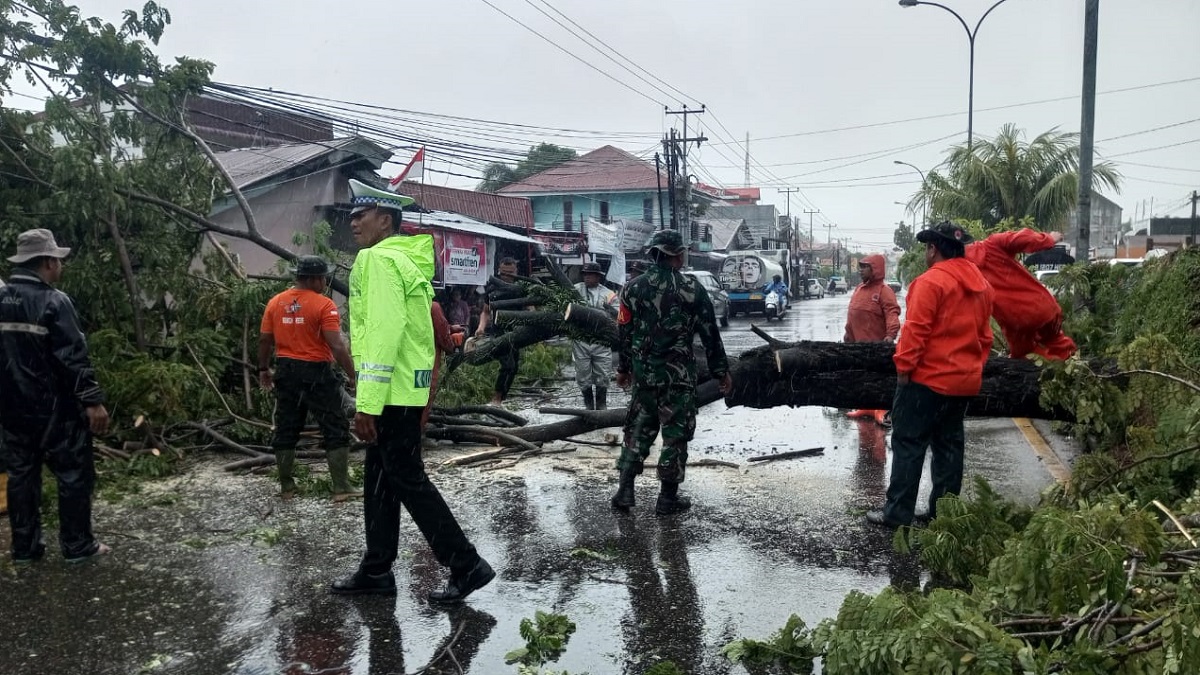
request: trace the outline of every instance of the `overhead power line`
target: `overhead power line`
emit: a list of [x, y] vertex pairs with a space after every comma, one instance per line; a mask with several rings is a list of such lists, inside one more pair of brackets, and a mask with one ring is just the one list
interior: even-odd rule
[[652, 97], [623, 81], [555, 42], [541, 33], [500, 8], [488, 0], [479, 0], [507, 18], [540, 38], [568, 56], [632, 92], [662, 107], [667, 107], [664, 103]]
[[[960, 111], [870, 123], [761, 137], [755, 140], [762, 141], [809, 136], [880, 127], [961, 116], [967, 115], [967, 111]], [[1100, 96], [1196, 82], [1200, 82], [1200, 76], [1134, 86], [1097, 92]], [[975, 113], [995, 111], [1059, 102], [1076, 100], [1081, 97], [1074, 95], [976, 109]], [[738, 144], [735, 140], [725, 144]]]

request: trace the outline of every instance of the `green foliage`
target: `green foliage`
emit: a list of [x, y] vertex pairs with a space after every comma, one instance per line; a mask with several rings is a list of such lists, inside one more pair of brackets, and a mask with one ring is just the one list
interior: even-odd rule
[[526, 642], [525, 646], [509, 652], [505, 658], [508, 664], [519, 663], [525, 666], [538, 667], [557, 660], [563, 652], [570, 637], [576, 631], [576, 626], [566, 615], [543, 612], [539, 610], [532, 621], [527, 618], [522, 620], [520, 626], [520, 635]]
[[720, 652], [733, 663], [764, 666], [780, 666], [797, 675], [813, 673], [814, 667], [814, 659], [817, 655], [810, 632], [801, 618], [793, 614], [789, 618], [783, 628], [765, 641], [761, 641], [747, 638], [734, 641], [724, 646]]
[[905, 553], [916, 547], [922, 561], [934, 573], [959, 584], [968, 584], [974, 577], [987, 574], [989, 564], [1004, 552], [1007, 540], [1016, 532], [1024, 528], [1030, 517], [1030, 510], [1002, 499], [983, 478], [975, 476], [975, 498], [969, 502], [954, 495], [947, 495], [937, 502], [937, 518], [924, 529], [903, 528], [897, 531], [897, 548]]
[[576, 157], [577, 153], [571, 149], [549, 143], [540, 143], [539, 145], [531, 147], [525, 158], [519, 161], [514, 167], [501, 163], [493, 163], [485, 167], [482, 180], [476, 188], [482, 192], [496, 192], [506, 186], [520, 181], [531, 176], [564, 163]]
[[1033, 516], [1028, 527], [1006, 543], [1005, 552], [992, 563], [984, 595], [1000, 609], [1014, 613], [1042, 612], [1060, 614], [1109, 600], [1119, 601], [1125, 592], [1125, 562], [1129, 548], [1137, 549], [1149, 564], [1156, 564], [1166, 544], [1161, 525], [1148, 513], [1112, 498], [1093, 504], [1084, 503], [1075, 508], [1043, 507]]
[[[969, 150], [965, 144], [953, 147], [943, 165], [928, 174], [927, 179], [911, 204], [914, 208], [928, 204], [932, 220], [952, 219], [977, 220], [989, 228], [1006, 219], [1031, 218], [1044, 227], [1058, 229], [1065, 225], [1066, 217], [1075, 204], [1078, 192], [1078, 134], [1050, 130], [1026, 142], [1025, 132], [1009, 123], [993, 139], [977, 138]], [[1093, 178], [1100, 189], [1119, 189], [1120, 176], [1112, 162], [1097, 162], [1093, 168]]]
[[918, 246], [915, 236], [914, 225], [910, 223], [907, 224], [902, 221], [894, 232], [893, 239], [895, 246], [907, 252]]
[[[458, 406], [487, 403], [494, 394], [494, 386], [500, 365], [494, 361], [479, 366], [461, 367], [450, 373], [444, 360], [434, 403], [439, 407], [453, 408]], [[540, 343], [523, 350], [517, 381], [530, 382], [559, 378], [563, 366], [570, 361], [570, 352], [565, 346]]]

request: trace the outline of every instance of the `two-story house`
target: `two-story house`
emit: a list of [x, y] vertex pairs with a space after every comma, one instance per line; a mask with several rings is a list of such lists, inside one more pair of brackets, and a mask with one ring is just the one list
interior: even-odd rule
[[[581, 231], [589, 219], [605, 222], [621, 219], [653, 224], [653, 229], [660, 229], [664, 219], [669, 223], [669, 182], [665, 172], [659, 172], [654, 165], [614, 146], [605, 146], [501, 189], [500, 194], [529, 198], [532, 204], [535, 228], [539, 230]], [[706, 193], [696, 190], [693, 194], [700, 200], [711, 199]], [[660, 188], [662, 199], [659, 203]]]

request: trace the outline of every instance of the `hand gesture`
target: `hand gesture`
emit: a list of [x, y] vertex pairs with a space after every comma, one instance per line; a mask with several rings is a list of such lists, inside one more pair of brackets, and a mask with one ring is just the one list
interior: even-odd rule
[[376, 416], [359, 412], [355, 414], [354, 423], [355, 434], [364, 442], [369, 443], [375, 443], [378, 438], [378, 434], [376, 424]]
[[102, 435], [108, 432], [110, 419], [106, 408], [102, 405], [88, 406], [85, 411], [87, 416], [90, 430], [93, 435]]
[[730, 373], [726, 373], [721, 379], [719, 385], [719, 391], [723, 396], [727, 396], [732, 392], [733, 386], [733, 381]]

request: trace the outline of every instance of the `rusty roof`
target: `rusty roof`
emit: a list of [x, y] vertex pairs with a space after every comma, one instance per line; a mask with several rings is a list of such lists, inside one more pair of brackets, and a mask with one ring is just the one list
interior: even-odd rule
[[490, 224], [526, 229], [532, 228], [534, 223], [532, 210], [529, 199], [425, 184], [412, 181], [403, 181], [399, 192], [415, 199], [418, 205], [426, 209], [453, 212]]
[[659, 181], [665, 187], [669, 184], [666, 175], [657, 172], [654, 165], [609, 144], [581, 156], [502, 188], [499, 192], [506, 194], [548, 194], [588, 192], [652, 191], [658, 189]]

